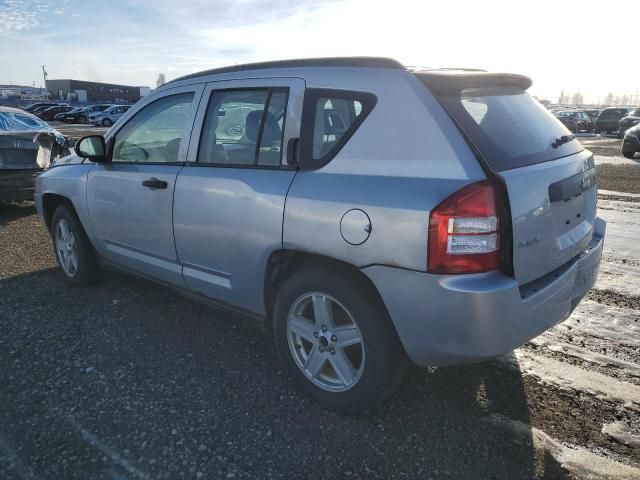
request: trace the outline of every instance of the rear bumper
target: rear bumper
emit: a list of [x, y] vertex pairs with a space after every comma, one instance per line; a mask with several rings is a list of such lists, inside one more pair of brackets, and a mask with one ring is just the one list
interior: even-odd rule
[[474, 362], [502, 355], [522, 345], [532, 338], [566, 319], [596, 281], [604, 242], [605, 222], [597, 217], [592, 242], [584, 252], [556, 271], [521, 288], [515, 280], [498, 272], [455, 276], [436, 275], [384, 266], [368, 267], [362, 270], [372, 281], [379, 291], [409, 357], [419, 366], [432, 366]]
[[36, 175], [42, 170], [38, 169], [28, 170], [20, 170], [14, 171], [8, 170], [0, 171], [0, 201], [19, 201], [32, 200], [34, 195], [35, 183]]

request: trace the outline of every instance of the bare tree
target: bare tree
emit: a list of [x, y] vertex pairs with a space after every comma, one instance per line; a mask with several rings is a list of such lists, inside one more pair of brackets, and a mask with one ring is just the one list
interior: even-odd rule
[[565, 105], [568, 101], [569, 100], [567, 95], [564, 92], [564, 90], [562, 90], [559, 97], [558, 102], [558, 104], [563, 105]]
[[576, 91], [572, 97], [572, 103], [575, 105], [580, 105], [584, 103], [584, 99], [582, 94], [578, 91], [577, 93]]
[[609, 92], [606, 96], [604, 100], [604, 104], [607, 105], [613, 105], [615, 100], [615, 97], [613, 93], [611, 92]]

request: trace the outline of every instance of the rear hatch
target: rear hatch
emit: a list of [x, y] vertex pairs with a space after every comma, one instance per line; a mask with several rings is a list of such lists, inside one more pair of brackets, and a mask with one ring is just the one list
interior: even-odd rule
[[415, 74], [440, 101], [476, 153], [488, 174], [496, 179], [507, 192], [510, 225], [503, 225], [512, 235], [502, 236], [513, 245], [503, 245], [512, 257], [513, 275], [521, 286], [561, 267], [586, 249], [592, 237], [596, 213], [597, 190], [593, 155], [584, 149], [566, 127], [525, 91], [532, 83], [527, 77], [516, 75], [480, 73], [442, 73], [431, 72]]
[[37, 132], [28, 132], [24, 133], [10, 132], [0, 132], [0, 170], [9, 169], [15, 170], [18, 169], [27, 169], [38, 168], [37, 162], [38, 144], [34, 142], [33, 138], [37, 135]]

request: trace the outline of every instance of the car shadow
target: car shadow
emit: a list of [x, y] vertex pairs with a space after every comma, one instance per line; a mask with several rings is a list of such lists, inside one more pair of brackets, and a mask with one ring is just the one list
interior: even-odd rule
[[35, 214], [35, 207], [33, 202], [0, 202], [0, 226], [6, 225], [12, 221], [31, 215]]
[[[20, 455], [19, 461], [42, 478], [61, 478], [80, 473], [86, 478], [115, 478], [113, 472], [156, 478], [169, 473], [169, 478], [194, 478], [197, 471], [207, 478], [570, 478], [553, 457], [534, 448], [527, 397], [517, 360], [433, 369], [410, 368], [402, 385], [388, 403], [368, 417], [352, 418], [329, 412], [301, 394], [284, 372], [270, 337], [240, 318], [197, 304], [149, 282], [113, 273], [105, 274], [99, 285], [84, 289], [67, 287], [59, 271], [51, 269], [0, 280], [0, 405], [0, 437]], [[514, 420], [520, 428], [508, 427]]]

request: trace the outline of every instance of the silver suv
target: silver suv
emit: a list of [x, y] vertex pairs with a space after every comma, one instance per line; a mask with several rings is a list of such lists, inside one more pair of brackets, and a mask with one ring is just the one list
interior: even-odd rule
[[171, 287], [200, 301], [245, 314], [271, 330], [284, 365], [305, 391], [325, 406], [353, 415], [368, 410], [389, 394], [400, 380], [407, 358], [424, 367], [479, 361], [505, 354], [566, 318], [596, 281], [606, 224], [596, 215], [596, 178], [593, 158], [564, 126], [525, 92], [532, 82], [525, 76], [471, 71], [410, 71], [394, 60], [379, 58], [335, 58], [271, 62], [205, 71], [170, 82], [132, 107], [104, 137], [88, 136], [76, 143], [75, 155], [60, 161], [37, 179], [36, 207], [51, 233], [59, 266], [72, 284], [85, 285], [95, 280], [98, 266], [123, 270]]

